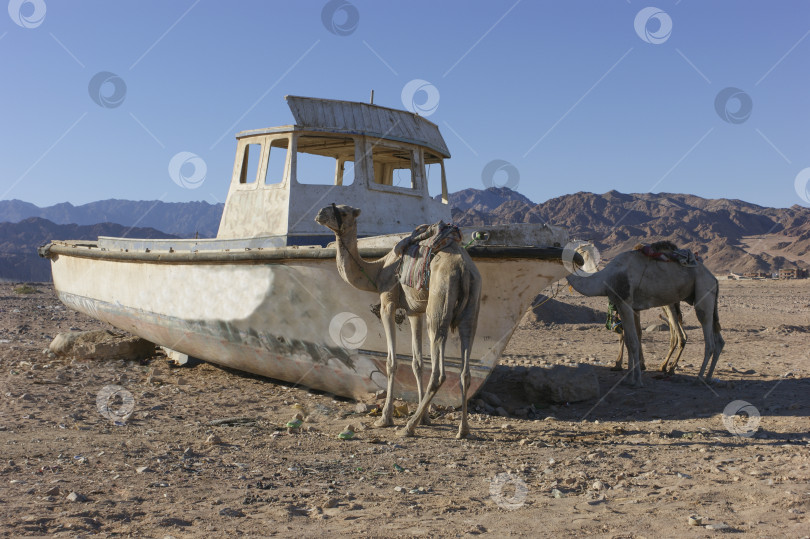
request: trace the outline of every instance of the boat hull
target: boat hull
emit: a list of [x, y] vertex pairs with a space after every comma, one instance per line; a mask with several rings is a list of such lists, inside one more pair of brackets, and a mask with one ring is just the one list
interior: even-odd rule
[[[67, 306], [163, 346], [212, 363], [356, 399], [386, 387], [387, 346], [379, 316], [379, 295], [355, 289], [340, 279], [333, 256], [262, 260], [244, 256], [233, 261], [189, 262], [129, 257], [124, 252], [112, 260], [86, 246], [61, 249], [50, 254], [56, 292]], [[482, 304], [471, 357], [472, 395], [481, 387], [499, 359], [517, 325], [537, 294], [567, 273], [559, 259], [499, 258], [474, 258], [483, 280]], [[415, 380], [411, 368], [411, 339], [408, 319], [402, 315], [397, 322], [396, 347], [399, 363], [394, 385], [396, 396], [413, 402], [417, 397]], [[447, 341], [446, 381], [435, 398], [437, 404], [460, 406], [460, 341], [454, 332]], [[426, 364], [429, 360], [429, 341], [422, 342]], [[425, 383], [430, 375], [430, 368], [423, 369]]]

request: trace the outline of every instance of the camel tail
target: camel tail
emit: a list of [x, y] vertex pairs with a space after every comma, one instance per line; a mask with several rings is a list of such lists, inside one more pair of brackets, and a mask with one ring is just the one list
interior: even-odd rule
[[456, 330], [469, 301], [470, 294], [473, 277], [471, 273], [465, 268], [463, 271], [461, 278], [461, 289], [458, 298], [454, 307], [450, 326], [452, 330]]

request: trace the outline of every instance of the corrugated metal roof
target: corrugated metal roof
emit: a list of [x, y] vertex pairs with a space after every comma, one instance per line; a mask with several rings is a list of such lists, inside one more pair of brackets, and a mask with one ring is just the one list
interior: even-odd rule
[[449, 151], [436, 125], [422, 117], [411, 112], [363, 103], [325, 99], [294, 96], [285, 96], [297, 126], [361, 134], [381, 138], [409, 142], [430, 148], [446, 157], [450, 157]]

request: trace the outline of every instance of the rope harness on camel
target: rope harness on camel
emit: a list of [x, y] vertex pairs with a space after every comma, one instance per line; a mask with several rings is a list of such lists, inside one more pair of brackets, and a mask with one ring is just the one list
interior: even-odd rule
[[416, 228], [409, 237], [399, 242], [395, 248], [395, 252], [401, 256], [400, 266], [398, 272], [400, 284], [420, 290], [429, 288], [430, 264], [436, 253], [446, 249], [455, 243], [460, 243], [462, 239], [462, 234], [457, 226], [440, 221], [431, 225], [423, 224]]

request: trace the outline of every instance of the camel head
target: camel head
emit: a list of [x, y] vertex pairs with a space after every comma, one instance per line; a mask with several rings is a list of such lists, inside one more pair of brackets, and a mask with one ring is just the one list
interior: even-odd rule
[[356, 231], [356, 219], [360, 214], [361, 210], [347, 205], [335, 204], [334, 203], [321, 209], [315, 217], [315, 221], [333, 231], [338, 236], [350, 231], [353, 227]]

